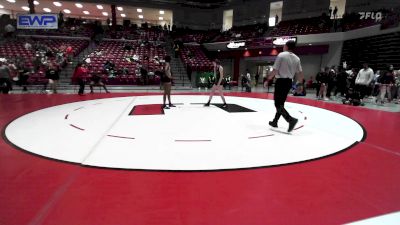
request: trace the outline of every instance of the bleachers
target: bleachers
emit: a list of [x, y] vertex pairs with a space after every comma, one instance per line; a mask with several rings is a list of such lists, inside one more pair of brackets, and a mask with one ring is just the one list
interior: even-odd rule
[[220, 30], [213, 30], [201, 31], [186, 29], [180, 29], [176, 31], [172, 34], [172, 35], [175, 40], [179, 40], [183, 43], [196, 43], [200, 44], [204, 43], [209, 42], [215, 38], [216, 36], [220, 34]]
[[218, 37], [213, 40], [213, 42], [221, 42], [235, 40], [244, 40], [263, 37], [265, 32], [269, 29], [268, 28], [267, 24], [257, 24], [255, 25], [250, 25], [237, 27], [233, 27], [228, 31], [222, 32]]
[[212, 61], [209, 59], [207, 57], [199, 45], [184, 45], [184, 46], [180, 52], [181, 59], [184, 64], [191, 67], [193, 71], [211, 71], [213, 68]]
[[[87, 40], [71, 39], [65, 39], [31, 38], [27, 39], [23, 38], [16, 38], [18, 39], [9, 40], [5, 42], [0, 45], [0, 57], [5, 58], [10, 62], [14, 62], [17, 60], [23, 60], [24, 64], [23, 66], [30, 71], [32, 71], [30, 75], [29, 82], [31, 84], [36, 84], [44, 82], [44, 74], [46, 69], [44, 66], [40, 66], [38, 70], [34, 72], [34, 66], [33, 61], [37, 54], [44, 54], [43, 50], [37, 50], [36, 48], [40, 46], [48, 48], [52, 50], [53, 52], [60, 51], [65, 53], [67, 47], [72, 47], [72, 52], [73, 56], [77, 56], [83, 49], [87, 47], [89, 42]], [[56, 59], [55, 54], [51, 57], [47, 57], [47, 62], [55, 63]], [[30, 49], [26, 49], [24, 45], [27, 43], [28, 43], [33, 47]]]
[[151, 41], [157, 41], [164, 42], [165, 40], [165, 36], [164, 31], [161, 30], [157, 28], [140, 28], [126, 27], [118, 26], [115, 30], [111, 29], [107, 30], [104, 35], [105, 38], [114, 39], [136, 40]]
[[[126, 85], [141, 84], [143, 81], [140, 76], [139, 67], [138, 68], [139, 62], [149, 72], [150, 84], [155, 84], [159, 83], [159, 77], [154, 76], [154, 72], [163, 70], [163, 65], [156, 62], [153, 58], [158, 57], [161, 61], [166, 55], [165, 47], [157, 46], [150, 43], [147, 45], [140, 44], [136, 41], [104, 41], [87, 57], [90, 59], [89, 68], [89, 75], [97, 74], [101, 76], [106, 83], [114, 85]], [[110, 77], [108, 73], [102, 68], [107, 61], [114, 63], [116, 72], [114, 77]], [[132, 61], [127, 59], [135, 55], [139, 57], [139, 61]], [[123, 70], [124, 68], [128, 69], [128, 74], [122, 74], [118, 72]], [[129, 45], [132, 46], [132, 50], [124, 50], [125, 45]]]
[[345, 41], [343, 45], [341, 60], [342, 64], [345, 61], [352, 68], [361, 68], [363, 63], [368, 63], [370, 67], [376, 70], [386, 70], [388, 65], [392, 65], [396, 68], [400, 68], [400, 61], [398, 49], [400, 49], [400, 32], [395, 32], [397, 33], [393, 33], [369, 37]]
[[274, 28], [270, 34], [270, 36], [278, 36], [299, 35], [310, 34], [321, 33], [325, 33], [330, 31], [329, 25], [328, 25], [327, 21], [323, 19], [320, 17], [316, 17], [312, 18], [302, 19], [283, 21], [279, 22], [279, 23], [276, 28]]
[[30, 35], [34, 35], [53, 36], [59, 36], [80, 37], [92, 37], [94, 34], [93, 24], [83, 24], [81, 25], [75, 25], [65, 26], [59, 29], [55, 30], [18, 30], [17, 34]]

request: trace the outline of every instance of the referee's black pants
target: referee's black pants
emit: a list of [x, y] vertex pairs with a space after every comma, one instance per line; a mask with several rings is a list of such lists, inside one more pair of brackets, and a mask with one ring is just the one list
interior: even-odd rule
[[276, 108], [276, 112], [275, 117], [273, 121], [275, 123], [277, 123], [281, 115], [282, 116], [283, 116], [286, 121], [289, 122], [293, 120], [293, 119], [284, 107], [284, 104], [287, 98], [287, 96], [292, 86], [292, 79], [288, 78], [278, 78], [276, 81], [275, 85], [274, 96], [274, 103]]
[[85, 80], [81, 78], [78, 78], [78, 83], [79, 87], [78, 94], [81, 94], [81, 96], [84, 92], [85, 86]]

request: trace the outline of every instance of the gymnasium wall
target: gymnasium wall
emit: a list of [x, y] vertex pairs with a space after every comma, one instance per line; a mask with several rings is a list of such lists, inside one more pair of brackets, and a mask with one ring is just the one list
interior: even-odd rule
[[384, 8], [388, 9], [393, 8], [400, 7], [400, 1], [392, 0], [346, 0], [346, 12], [350, 13], [353, 12], [361, 12], [378, 10]]
[[283, 7], [283, 12], [282, 19], [285, 20], [290, 20], [302, 18], [321, 16], [322, 13], [325, 12], [328, 14], [329, 7], [330, 3], [329, 0], [284, 0]]
[[223, 15], [223, 10], [219, 9], [214, 10], [208, 9], [200, 9], [188, 7], [179, 6], [173, 9], [173, 23], [178, 27], [188, 27], [192, 29], [199, 30], [218, 29], [222, 29]]
[[247, 1], [243, 4], [232, 5], [233, 12], [233, 25], [236, 26], [240, 26], [259, 23], [266, 23], [268, 22], [269, 12], [270, 3], [268, 3], [272, 1]]

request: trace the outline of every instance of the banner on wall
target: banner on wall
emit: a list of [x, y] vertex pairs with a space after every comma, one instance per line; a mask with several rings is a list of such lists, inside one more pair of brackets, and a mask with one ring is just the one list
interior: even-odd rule
[[58, 29], [58, 15], [56, 14], [18, 14], [17, 17], [17, 29]]
[[246, 46], [245, 45], [245, 42], [244, 41], [240, 42], [233, 42], [233, 41], [227, 44], [227, 46], [228, 49], [236, 49], [242, 47]]
[[297, 42], [297, 37], [293, 36], [289, 36], [285, 37], [277, 37], [273, 38], [273, 44], [276, 45], [284, 45], [287, 43], [285, 42], [292, 41]]

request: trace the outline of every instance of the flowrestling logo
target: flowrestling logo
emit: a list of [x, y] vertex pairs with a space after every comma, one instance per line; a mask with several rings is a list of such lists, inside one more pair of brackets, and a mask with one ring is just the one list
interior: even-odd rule
[[21, 15], [17, 15], [17, 28], [20, 29], [58, 29], [58, 18], [57, 14], [19, 14]]
[[382, 12], [359, 12], [360, 18], [361, 20], [366, 19], [373, 19], [377, 22], [379, 22], [383, 19], [383, 15]]

